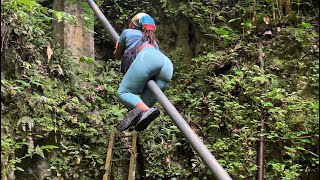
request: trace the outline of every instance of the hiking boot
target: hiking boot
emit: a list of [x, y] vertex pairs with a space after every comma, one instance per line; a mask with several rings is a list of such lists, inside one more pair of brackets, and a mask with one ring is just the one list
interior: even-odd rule
[[149, 110], [142, 112], [142, 116], [141, 119], [140, 119], [135, 127], [135, 130], [138, 131], [142, 131], [147, 128], [150, 123], [160, 115], [160, 111], [158, 109], [154, 108], [150, 108]]
[[133, 126], [135, 126], [139, 120], [142, 116], [142, 113], [140, 109], [139, 108], [135, 108], [131, 110], [127, 113], [122, 121], [120, 121], [117, 127], [118, 131], [124, 131], [130, 127]]

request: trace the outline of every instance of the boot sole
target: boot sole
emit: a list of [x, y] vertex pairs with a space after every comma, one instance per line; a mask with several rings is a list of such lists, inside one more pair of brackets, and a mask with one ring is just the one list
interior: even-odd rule
[[140, 109], [134, 109], [130, 111], [126, 114], [126, 115], [124, 119], [125, 120], [120, 121], [117, 127], [118, 131], [124, 131], [128, 129], [130, 127], [136, 125], [136, 124], [140, 119], [142, 115], [142, 113]]
[[156, 110], [153, 112], [146, 118], [140, 122], [135, 126], [135, 130], [140, 132], [141, 131], [142, 131], [147, 128], [150, 123], [160, 115], [160, 111], [158, 110]]

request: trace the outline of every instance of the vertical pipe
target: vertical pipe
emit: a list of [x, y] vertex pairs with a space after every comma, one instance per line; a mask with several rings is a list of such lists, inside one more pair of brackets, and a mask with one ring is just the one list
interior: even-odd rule
[[[201, 159], [205, 162], [209, 169], [217, 180], [231, 180], [231, 178], [211, 153], [206, 147], [200, 139], [194, 132], [188, 124], [183, 118], [172, 104], [153, 80], [149, 80], [147, 84], [160, 103], [175, 123], [182, 133], [187, 139], [193, 148], [199, 155]], [[87, 0], [87, 1], [105, 27], [109, 32], [114, 41], [116, 41], [119, 39], [119, 35], [115, 31], [96, 4], [95, 4], [93, 0]]]
[[257, 180], [263, 180], [264, 178], [264, 131], [265, 127], [264, 122], [264, 118], [261, 119], [260, 136], [260, 140], [258, 146], [258, 159], [257, 157], [258, 162], [256, 163], [258, 163], [258, 167]]

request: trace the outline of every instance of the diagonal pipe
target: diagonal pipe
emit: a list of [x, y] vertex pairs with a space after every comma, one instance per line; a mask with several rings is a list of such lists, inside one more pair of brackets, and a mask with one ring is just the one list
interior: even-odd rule
[[[147, 84], [162, 106], [191, 145], [208, 167], [209, 169], [217, 180], [231, 180], [231, 178], [215, 158], [203, 143], [202, 141], [191, 128], [188, 124], [161, 90], [153, 80], [149, 80]], [[108, 31], [112, 38], [116, 42], [119, 38], [119, 36], [99, 8], [93, 0], [87, 0], [87, 1], [103, 25]]]

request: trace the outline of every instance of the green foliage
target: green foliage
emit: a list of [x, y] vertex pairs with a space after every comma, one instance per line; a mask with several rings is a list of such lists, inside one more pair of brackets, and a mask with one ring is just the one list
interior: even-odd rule
[[[319, 148], [317, 143], [319, 126], [318, 89], [319, 84], [318, 67], [318, 30], [310, 24], [307, 16], [301, 16], [293, 22], [294, 26], [283, 26], [279, 32], [273, 31], [273, 37], [257, 36], [259, 30], [265, 31], [266, 25], [262, 17], [272, 16], [272, 10], [270, 1], [256, 3], [256, 12], [254, 21], [252, 20], [254, 13], [253, 5], [248, 1], [244, 1], [234, 4], [230, 3], [220, 7], [220, 11], [214, 11], [212, 7], [218, 7], [217, 3], [213, 1], [207, 2], [192, 1], [192, 2], [181, 4], [180, 9], [184, 15], [191, 18], [205, 34], [217, 38], [219, 43], [216, 47], [219, 51], [213, 52], [207, 52], [193, 59], [193, 64], [185, 66], [180, 63], [175, 63], [175, 78], [172, 87], [168, 89], [167, 93], [169, 97], [183, 114], [199, 126], [207, 137], [206, 143], [221, 164], [225, 167], [232, 177], [240, 179], [254, 179], [257, 171], [256, 160], [257, 152], [256, 145], [260, 136], [260, 119], [266, 120], [266, 132], [262, 134], [266, 137], [266, 179], [297, 179], [312, 172], [317, 172]], [[269, 28], [276, 29], [282, 22], [275, 19]], [[232, 65], [229, 69], [225, 66], [231, 63]], [[197, 159], [194, 164], [202, 164]], [[237, 7], [236, 14], [234, 8], [231, 6]], [[260, 12], [257, 7], [264, 10]], [[202, 5], [209, 2], [208, 6]], [[209, 175], [200, 175], [204, 177]]]
[[[124, 110], [118, 103], [116, 99], [116, 87], [119, 82], [119, 73], [114, 70], [120, 63], [109, 60], [106, 66], [102, 66], [96, 60], [82, 56], [80, 64], [75, 63], [68, 52], [58, 47], [49, 36], [51, 20], [55, 19], [56, 21], [72, 20], [71, 16], [64, 12], [60, 12], [45, 8], [34, 1], [12, 0], [3, 2], [1, 15], [4, 33], [0, 36], [5, 39], [1, 51], [3, 59], [2, 64], [1, 87], [1, 117], [5, 121], [1, 121], [2, 128], [1, 133], [6, 135], [1, 136], [2, 177], [8, 176], [14, 171], [21, 176], [27, 175], [23, 165], [34, 156], [46, 157], [50, 163], [52, 176], [59, 176], [67, 179], [81, 177], [87, 179], [94, 179], [101, 175], [101, 171], [104, 167], [105, 152], [108, 134], [113, 128], [112, 127], [122, 116]], [[93, 64], [93, 71], [84, 70], [85, 63]], [[53, 55], [49, 57], [47, 49], [53, 50]]]
[[[318, 99], [303, 98], [299, 92], [292, 92], [292, 89], [285, 86], [295, 79], [284, 78], [281, 74], [275, 74], [271, 71], [264, 72], [257, 65], [239, 65], [232, 68], [227, 74], [214, 77], [210, 77], [211, 68], [220, 64], [214, 60], [221, 57], [218, 51], [217, 54], [212, 53], [196, 58], [198, 63], [202, 62], [202, 66], [190, 67], [186, 70], [180, 69], [179, 76], [179, 85], [173, 90], [169, 89], [169, 97], [174, 100], [175, 104], [179, 104], [179, 108], [183, 112], [187, 112], [191, 118], [210, 138], [206, 143], [219, 161], [228, 171], [233, 176], [242, 179], [254, 178], [257, 169], [256, 162], [256, 146], [259, 136], [259, 125], [262, 117], [267, 122], [267, 130], [264, 135], [268, 140], [266, 143], [267, 153], [266, 151], [267, 166], [266, 175], [267, 179], [276, 179], [280, 178], [289, 179], [295, 179], [299, 178], [306, 168], [314, 172], [319, 161], [307, 151], [316, 152], [320, 152], [316, 145], [319, 137], [316, 132], [319, 130]], [[287, 156], [288, 160], [283, 161], [279, 170], [280, 165], [272, 162], [276, 162], [278, 158], [282, 158]], [[184, 83], [184, 79], [192, 80], [192, 84], [188, 83]], [[208, 57], [211, 57], [211, 61], [207, 61]], [[309, 163], [301, 164], [302, 161]], [[223, 57], [228, 59], [228, 55]], [[189, 89], [193, 89], [190, 93]], [[185, 93], [189, 94], [187, 97]]]
[[87, 31], [93, 31], [94, 27], [94, 19], [95, 19], [94, 15], [95, 15], [93, 11], [89, 5], [86, 1], [82, 1], [80, 2], [80, 6], [83, 10], [83, 14], [82, 17], [84, 21], [84, 27], [85, 27]]
[[[285, 16], [280, 8], [268, 0], [251, 3], [254, 1], [194, 1], [182, 2], [161, 0], [156, 2], [148, 1], [105, 1], [102, 5], [108, 9], [105, 13], [112, 24], [120, 31], [134, 14], [142, 11], [158, 17], [165, 17], [169, 21], [184, 16], [206, 36], [215, 39], [214, 48], [193, 58], [189, 64], [181, 63], [179, 59], [172, 59], [175, 65], [175, 75], [166, 94], [222, 165], [234, 179], [254, 179], [258, 168], [256, 164], [257, 149], [256, 145], [261, 135], [265, 137], [265, 179], [300, 179], [313, 173], [319, 173], [319, 120], [319, 61], [318, 27], [301, 7], [318, 11], [310, 1], [293, 1], [293, 12]], [[2, 176], [8, 175], [13, 172], [25, 175], [23, 164], [32, 157], [36, 156], [48, 158], [52, 175], [67, 179], [102, 179], [109, 133], [122, 117], [125, 110], [118, 102], [116, 92], [120, 79], [118, 68], [120, 62], [109, 60], [103, 65], [99, 60], [86, 57], [80, 57], [80, 64], [75, 63], [68, 52], [52, 42], [50, 26], [52, 20], [74, 22], [74, 18], [68, 14], [43, 7], [35, 1], [11, 0], [3, 3], [1, 7], [2, 42], [1, 83], [1, 148]], [[144, 163], [143, 176], [148, 179], [213, 179], [212, 175], [168, 116], [164, 113], [138, 136], [141, 149], [139, 156]], [[93, 25], [91, 10], [81, 1], [87, 19]], [[263, 17], [272, 17], [274, 11], [277, 18], [267, 25]], [[260, 122], [263, 118], [266, 128], [264, 132], [260, 132]], [[45, 52], [51, 48], [54, 54], [49, 58]], [[88, 63], [94, 68], [89, 71], [85, 68]], [[271, 29], [273, 34], [262, 34]]]

